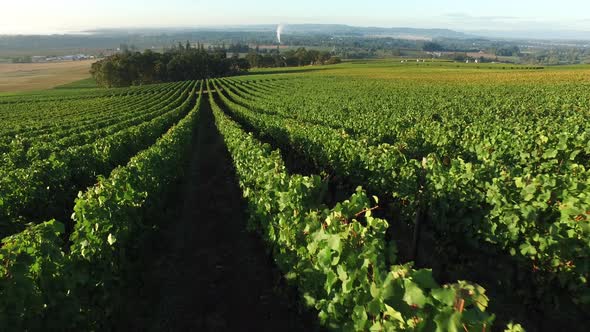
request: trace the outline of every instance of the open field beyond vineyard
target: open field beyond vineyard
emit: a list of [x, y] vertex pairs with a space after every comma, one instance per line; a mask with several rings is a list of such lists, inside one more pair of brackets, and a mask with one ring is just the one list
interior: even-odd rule
[[90, 77], [89, 71], [91, 65], [94, 60], [85, 60], [83, 61], [74, 61], [51, 63], [26, 63], [20, 64], [4, 63], [0, 63], [0, 94], [8, 92], [33, 91], [48, 89], [61, 85], [80, 80]]
[[[0, 95], [0, 234], [0, 327], [10, 330], [179, 330], [344, 331], [523, 331], [586, 331], [590, 308], [590, 66], [532, 67], [497, 64], [458, 64], [450, 62], [406, 62], [390, 61], [352, 61], [338, 65], [258, 70], [244, 76], [99, 90], [86, 80], [53, 90]], [[51, 87], [86, 77], [89, 64], [81, 63], [63, 76], [52, 68], [38, 69], [55, 75], [39, 85], [29, 85], [25, 74], [0, 67], [3, 77], [21, 75], [21, 83], [0, 82], [0, 92]]]

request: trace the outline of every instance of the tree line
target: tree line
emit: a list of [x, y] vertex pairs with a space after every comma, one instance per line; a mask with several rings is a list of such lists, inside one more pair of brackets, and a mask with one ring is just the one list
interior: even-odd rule
[[148, 50], [142, 52], [133, 52], [127, 51], [110, 56], [93, 64], [90, 71], [99, 86], [108, 87], [118, 87], [176, 81], [202, 79], [234, 75], [246, 72], [250, 67], [248, 60], [235, 57], [228, 58], [225, 50], [220, 48], [206, 50], [203, 45], [198, 44], [197, 47], [192, 47], [188, 41], [185, 47], [181, 44], [162, 53], [158, 53]]
[[290, 50], [283, 53], [282, 54], [277, 51], [271, 53], [261, 54], [258, 49], [252, 50], [246, 55], [246, 59], [251, 67], [267, 68], [272, 67], [288, 67], [299, 66], [336, 64], [341, 62], [340, 58], [333, 56], [331, 52], [314, 50], [308, 50], [302, 47], [295, 50]]

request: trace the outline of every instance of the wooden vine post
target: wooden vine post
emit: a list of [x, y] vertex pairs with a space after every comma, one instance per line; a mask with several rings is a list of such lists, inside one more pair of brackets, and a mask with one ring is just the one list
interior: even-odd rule
[[412, 246], [412, 250], [410, 259], [413, 261], [417, 260], [419, 253], [419, 249], [421, 234], [421, 230], [423, 226], [426, 213], [426, 203], [424, 199], [425, 195], [426, 177], [426, 160], [427, 159], [423, 158], [421, 165], [417, 173], [417, 189], [415, 198], [416, 202], [416, 214], [415, 218], [413, 239]]

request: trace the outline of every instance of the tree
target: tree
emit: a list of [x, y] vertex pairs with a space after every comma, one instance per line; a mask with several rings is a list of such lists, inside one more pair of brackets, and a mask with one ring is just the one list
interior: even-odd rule
[[307, 52], [306, 63], [310, 65], [320, 64], [320, 52], [316, 50], [310, 50], [308, 51]]
[[91, 74], [100, 86], [109, 87], [116, 87], [173, 81], [192, 80], [232, 75], [238, 74], [248, 70], [251, 66], [248, 60], [235, 57], [228, 59], [224, 50], [220, 49], [208, 52], [203, 49], [193, 49], [188, 46], [186, 47], [179, 43], [178, 47], [163, 53], [157, 53], [147, 50], [143, 53], [137, 52], [133, 53], [129, 52], [116, 54], [94, 63], [91, 68]]
[[329, 65], [338, 64], [342, 62], [341, 58], [337, 57], [333, 56], [335, 57], [332, 57], [325, 63]]
[[451, 58], [455, 61], [457, 61], [462, 62], [467, 60], [468, 58], [466, 53], [457, 53]]
[[251, 67], [259, 67], [261, 66], [263, 61], [262, 59], [262, 55], [253, 52], [249, 52], [246, 56], [246, 59]]
[[427, 52], [437, 52], [442, 51], [444, 50], [443, 46], [437, 43], [433, 42], [426, 42], [423, 46], [423, 50]]
[[501, 56], [516, 56], [520, 54], [520, 50], [518, 46], [504, 46], [506, 47], [502, 47], [496, 50], [496, 55]]
[[321, 52], [320, 53], [319, 60], [321, 64], [325, 64], [329, 61], [332, 56], [333, 55], [329, 52], [325, 51]]

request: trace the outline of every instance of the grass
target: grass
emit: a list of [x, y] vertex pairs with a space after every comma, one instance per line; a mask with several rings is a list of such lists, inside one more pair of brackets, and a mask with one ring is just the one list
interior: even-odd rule
[[89, 60], [85, 61], [75, 61], [52, 63], [6, 64], [0, 63], [0, 94], [14, 92], [21, 92], [45, 90], [53, 88], [62, 85], [88, 78], [90, 77], [89, 71], [90, 67], [94, 60]]
[[96, 82], [93, 78], [87, 78], [80, 80], [76, 81], [55, 87], [54, 89], [83, 89], [98, 88], [98, 86]]
[[532, 83], [536, 84], [581, 83], [590, 83], [590, 65], [548, 66], [543, 67], [511, 64], [473, 63], [468, 64], [436, 60], [417, 63], [409, 60], [402, 64], [400, 59], [388, 59], [386, 60], [361, 60], [347, 61], [337, 65], [296, 67], [291, 68], [253, 69], [249, 75], [266, 75], [271, 74], [296, 75], [324, 75], [352, 79], [367, 79], [399, 81], [400, 82], [409, 81], [427, 84], [447, 83], [468, 84], [472, 83], [483, 84], [495, 84], [502, 83], [511, 84]]

